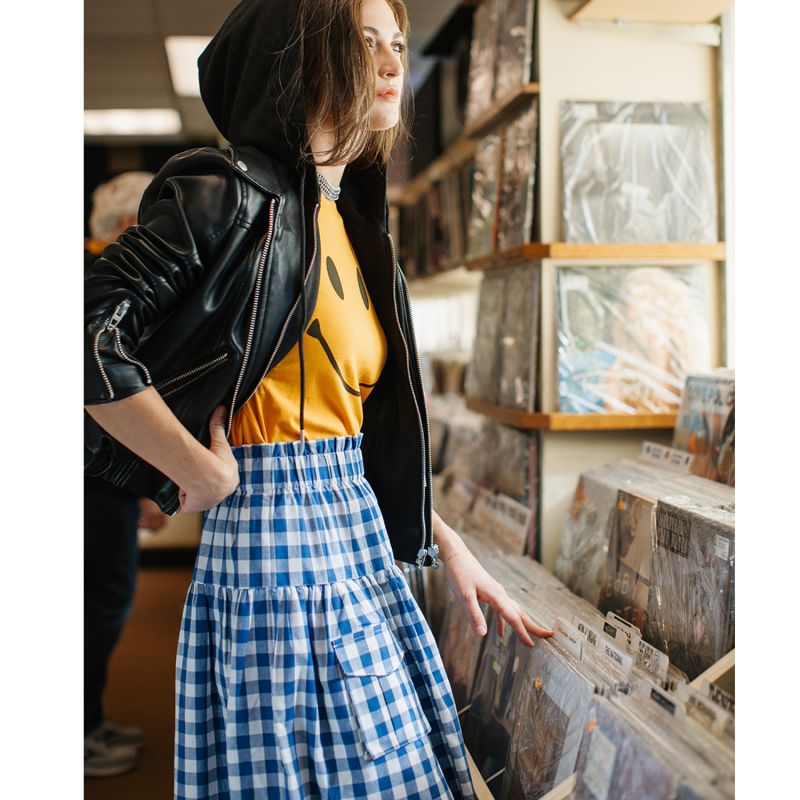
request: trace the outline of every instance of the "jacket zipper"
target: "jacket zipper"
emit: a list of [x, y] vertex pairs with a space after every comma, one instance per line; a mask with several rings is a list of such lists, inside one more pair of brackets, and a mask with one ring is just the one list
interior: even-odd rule
[[118, 326], [130, 308], [131, 302], [128, 298], [118, 304], [110, 316], [103, 322], [94, 335], [93, 350], [94, 358], [109, 395], [109, 401], [114, 399], [115, 393], [99, 354], [99, 338], [104, 333], [113, 333], [115, 341], [115, 348], [120, 357], [126, 362], [137, 366], [143, 370], [148, 386], [152, 383], [149, 371], [144, 364], [128, 355], [122, 348], [121, 335]]
[[[245, 405], [253, 395], [269, 371], [286, 333], [289, 323], [295, 312], [301, 300], [302, 293], [296, 299], [285, 320], [282, 327], [276, 344], [264, 370], [252, 393], [247, 399], [243, 405]], [[303, 286], [305, 287], [310, 276], [316, 257], [318, 244], [317, 233], [317, 218], [320, 205], [316, 204], [313, 214], [314, 245], [311, 258], [304, 277]], [[229, 427], [228, 434], [231, 432]]]
[[[393, 297], [395, 316], [404, 345], [406, 357], [406, 371], [417, 415], [422, 449], [423, 493], [423, 500], [421, 512], [422, 526], [422, 542], [415, 561], [419, 567], [424, 566], [426, 556], [431, 556], [431, 567], [438, 568], [440, 564], [437, 559], [439, 548], [434, 544], [432, 528], [430, 534], [430, 545], [426, 547], [427, 534], [425, 522], [425, 495], [429, 483], [427, 449], [422, 417], [416, 397], [411, 376], [409, 349], [399, 318], [396, 287], [397, 279], [397, 264], [394, 245], [391, 234], [387, 233], [391, 251], [393, 271]], [[412, 327], [412, 340], [414, 357], [418, 358], [414, 333]], [[407, 294], [404, 289], [404, 295], [406, 299], [406, 307], [410, 308]], [[422, 384], [420, 374], [420, 386]]]
[[226, 437], [230, 435], [236, 400], [241, 386], [251, 349], [260, 296], [261, 285], [268, 252], [273, 237], [275, 213], [275, 207], [279, 201], [275, 199], [271, 199], [269, 209], [269, 223], [258, 265], [251, 315], [242, 363], [229, 407], [226, 433]]
[[[166, 380], [160, 383], [156, 387], [163, 398], [183, 389], [187, 385], [200, 377], [200, 374], [212, 369], [227, 360], [229, 353], [224, 353], [215, 358]], [[170, 385], [180, 381], [191, 376], [195, 376], [189, 382], [172, 388], [165, 392], [161, 390]]]

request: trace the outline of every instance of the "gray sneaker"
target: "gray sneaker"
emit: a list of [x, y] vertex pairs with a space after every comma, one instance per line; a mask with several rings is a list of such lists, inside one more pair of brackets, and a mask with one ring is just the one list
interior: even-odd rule
[[141, 747], [144, 741], [144, 733], [140, 728], [124, 726], [106, 720], [102, 723], [89, 734], [89, 737], [102, 742], [111, 747]]
[[111, 777], [126, 773], [134, 769], [138, 762], [138, 752], [135, 746], [110, 746], [100, 738], [94, 738], [90, 735], [84, 738], [84, 777]]

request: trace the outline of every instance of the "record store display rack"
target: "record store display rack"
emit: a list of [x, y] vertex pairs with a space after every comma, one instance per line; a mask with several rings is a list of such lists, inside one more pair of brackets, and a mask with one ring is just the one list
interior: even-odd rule
[[[425, 51], [441, 58], [416, 100], [424, 121], [415, 132], [417, 173], [390, 197], [398, 257], [413, 290], [460, 267], [482, 275], [474, 351], [465, 379], [468, 408], [505, 426], [529, 432], [538, 467], [535, 500], [536, 555], [549, 568], [555, 563], [562, 521], [582, 470], [638, 454], [643, 438], [669, 445], [685, 375], [722, 365], [725, 244], [720, 241], [722, 184], [717, 46], [696, 41], [689, 25], [657, 35], [621, 27], [582, 24], [572, 17], [592, 12], [595, 4], [554, 0], [485, 0], [459, 9]], [[697, 23], [710, 23], [730, 2], [697, 3]], [[648, 3], [651, 19], [670, 4]]]
[[718, 18], [733, 2], [703, 0], [693, 4], [693, 19], [672, 20], [669, 2], [643, 2], [641, 25], [613, 25], [622, 5], [614, 0], [481, 0], [462, 3], [426, 50], [440, 59], [417, 95], [416, 151], [412, 178], [390, 193], [393, 231], [413, 296], [432, 286], [457, 286], [460, 275], [481, 276], [470, 361], [461, 374], [434, 363], [425, 381], [454, 394], [429, 396], [435, 507], [530, 615], [557, 635], [528, 652], [508, 626], [501, 638], [487, 606], [488, 635], [476, 638], [447, 589], [444, 570], [406, 571], [442, 650], [482, 798], [724, 798], [733, 796], [734, 553], [733, 372], [722, 371], [725, 268]]

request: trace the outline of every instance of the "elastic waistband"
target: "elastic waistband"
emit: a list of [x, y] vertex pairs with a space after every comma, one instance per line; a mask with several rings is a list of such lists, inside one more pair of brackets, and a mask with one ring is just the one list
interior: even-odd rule
[[362, 452], [360, 448], [363, 435], [360, 431], [357, 435], [310, 440], [244, 445], [231, 448], [238, 463], [240, 483], [235, 494], [269, 493], [310, 485], [330, 485], [344, 481], [349, 482], [363, 477], [364, 471]]

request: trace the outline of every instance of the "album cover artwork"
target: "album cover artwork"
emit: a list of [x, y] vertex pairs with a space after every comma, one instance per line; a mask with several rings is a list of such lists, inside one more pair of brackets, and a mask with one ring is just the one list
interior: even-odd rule
[[595, 687], [594, 683], [584, 674], [570, 665], [569, 658], [560, 647], [549, 640], [538, 642], [530, 653], [522, 680], [516, 682], [512, 704], [517, 707], [500, 798], [504, 800], [528, 800], [541, 797], [569, 776], [574, 770]]
[[717, 242], [717, 208], [715, 168], [707, 103], [592, 102], [562, 101], [560, 106], [563, 222], [565, 241], [571, 242]]
[[594, 266], [557, 268], [557, 359], [559, 410], [568, 413], [674, 413], [678, 410], [686, 374], [709, 369], [711, 357], [708, 294], [702, 264], [684, 267]]
[[657, 498], [657, 491], [636, 490], [620, 490], [617, 495], [616, 506], [611, 516], [609, 547], [604, 580], [599, 606], [600, 611], [605, 614], [612, 612], [631, 623], [642, 631], [646, 630], [651, 574], [652, 553], [651, 530], [651, 518]]
[[653, 553], [652, 582], [646, 639], [669, 656], [670, 662], [685, 672], [691, 681], [733, 648], [735, 635], [735, 535], [734, 512], [716, 507], [702, 501], [679, 495], [659, 498], [656, 508], [656, 531], [657, 545]]
[[690, 374], [686, 378], [672, 446], [693, 455], [692, 473], [709, 479], [731, 484], [733, 469], [735, 381], [733, 370], [723, 369], [705, 374]]
[[573, 796], [578, 800], [610, 800], [614, 798], [646, 798], [650, 800], [673, 800], [679, 786], [679, 778], [675, 770], [663, 760], [661, 755], [649, 740], [645, 739], [617, 709], [612, 700], [597, 696], [592, 701], [576, 766], [576, 784]]

